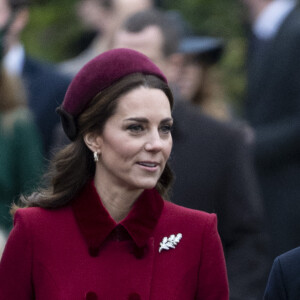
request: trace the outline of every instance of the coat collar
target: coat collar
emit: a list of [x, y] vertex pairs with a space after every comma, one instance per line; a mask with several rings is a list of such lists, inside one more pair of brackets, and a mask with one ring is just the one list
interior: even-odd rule
[[72, 203], [72, 209], [80, 231], [90, 249], [99, 249], [101, 245], [111, 232], [119, 225], [123, 226], [127, 231], [135, 243], [139, 247], [144, 247], [147, 241], [151, 235], [160, 217], [164, 205], [164, 201], [156, 190], [157, 189], [145, 190], [137, 200], [126, 218], [119, 223], [116, 223], [111, 217], [103, 205], [94, 185], [93, 181], [89, 181], [84, 187]]

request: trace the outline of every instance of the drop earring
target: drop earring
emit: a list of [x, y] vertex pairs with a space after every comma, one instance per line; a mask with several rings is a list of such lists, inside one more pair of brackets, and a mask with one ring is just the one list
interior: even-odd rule
[[98, 153], [96, 150], [93, 154], [94, 158], [94, 161], [97, 162], [99, 161]]

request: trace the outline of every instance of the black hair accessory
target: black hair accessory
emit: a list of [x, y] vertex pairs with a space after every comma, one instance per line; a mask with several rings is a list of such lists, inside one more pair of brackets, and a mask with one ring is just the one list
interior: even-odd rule
[[61, 121], [63, 129], [65, 133], [71, 141], [74, 141], [76, 138], [78, 134], [77, 126], [76, 123], [75, 119], [71, 114], [67, 112], [60, 106], [58, 107], [57, 107], [56, 111], [60, 116]]

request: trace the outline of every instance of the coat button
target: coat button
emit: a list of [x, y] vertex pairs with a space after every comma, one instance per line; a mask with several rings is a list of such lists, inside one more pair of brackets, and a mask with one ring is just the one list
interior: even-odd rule
[[145, 249], [146, 251], [145, 247], [139, 247], [135, 245], [134, 250], [133, 248], [133, 252], [134, 256], [138, 259], [142, 259], [143, 258], [145, 254]]
[[91, 291], [87, 292], [85, 296], [85, 300], [98, 300], [98, 297], [96, 293]]
[[139, 294], [137, 293], [132, 293], [128, 296], [128, 300], [141, 300], [141, 298]]
[[89, 251], [90, 256], [95, 257], [97, 257], [99, 252], [99, 248], [93, 247], [91, 247], [88, 249]]

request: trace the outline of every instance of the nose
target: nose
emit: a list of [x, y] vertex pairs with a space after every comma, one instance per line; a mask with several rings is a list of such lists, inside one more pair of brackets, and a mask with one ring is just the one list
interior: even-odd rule
[[158, 132], [154, 132], [150, 134], [149, 135], [145, 144], [145, 150], [147, 151], [154, 152], [158, 152], [162, 150], [163, 146], [163, 140], [161, 136], [160, 136]]

